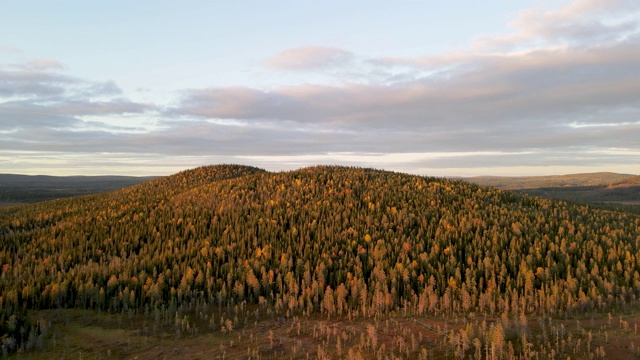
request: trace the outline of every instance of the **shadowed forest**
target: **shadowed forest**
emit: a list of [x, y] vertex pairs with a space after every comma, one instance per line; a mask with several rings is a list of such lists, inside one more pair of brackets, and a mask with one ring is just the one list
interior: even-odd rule
[[271, 359], [284, 358], [557, 359], [636, 358], [640, 353], [638, 298], [640, 294], [640, 216], [629, 212], [604, 210], [485, 187], [462, 181], [425, 177], [369, 169], [321, 166], [276, 174], [238, 164], [197, 168], [113, 192], [62, 199], [0, 209], [0, 331], [4, 356], [89, 358], [157, 357]]
[[86, 195], [96, 193], [112, 191], [131, 186], [155, 179], [156, 177], [99, 176], [68, 176], [64, 177], [50, 176], [36, 176], [5, 174], [0, 174], [0, 207], [5, 206], [44, 201], [67, 197]]

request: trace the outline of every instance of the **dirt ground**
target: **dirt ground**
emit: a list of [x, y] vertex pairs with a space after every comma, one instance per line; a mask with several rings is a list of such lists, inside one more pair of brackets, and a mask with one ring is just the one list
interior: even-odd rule
[[[48, 324], [45, 340], [39, 348], [19, 352], [11, 357], [23, 359], [175, 359], [367, 359], [388, 358], [411, 359], [456, 359], [451, 335], [472, 327], [479, 327], [482, 322], [490, 326], [499, 322], [500, 318], [430, 317], [417, 317], [398, 315], [390, 315], [377, 318], [329, 318], [321, 316], [283, 318], [270, 318], [238, 324], [229, 332], [216, 325], [212, 327], [203, 318], [159, 325], [144, 315], [105, 314], [79, 310], [48, 310], [35, 312], [30, 316]], [[528, 334], [535, 350], [540, 344], [543, 331], [551, 332], [549, 348], [565, 349], [561, 358], [580, 359], [598, 358], [615, 359], [640, 359], [640, 333], [640, 312], [621, 315], [598, 314], [560, 320], [533, 318], [527, 320]], [[464, 358], [473, 358], [475, 354], [472, 345], [464, 354]], [[506, 340], [517, 342], [517, 336], [507, 332]], [[482, 359], [488, 353], [481, 351]]]

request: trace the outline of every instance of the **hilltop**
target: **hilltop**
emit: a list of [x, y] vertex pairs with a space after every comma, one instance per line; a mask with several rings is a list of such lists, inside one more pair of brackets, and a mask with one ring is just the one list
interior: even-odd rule
[[[3, 327], [6, 336], [32, 349], [43, 334], [42, 325], [30, 323], [28, 312], [51, 317], [40, 309], [64, 308], [128, 316], [131, 326], [150, 326], [179, 338], [203, 333], [222, 334], [220, 350], [245, 356], [252, 351], [264, 358], [279, 358], [280, 350], [305, 349], [295, 357], [347, 354], [347, 350], [370, 359], [379, 353], [411, 358], [452, 353], [471, 356], [485, 345], [505, 356], [534, 351], [544, 357], [554, 354], [587, 356], [596, 352], [596, 346], [553, 349], [528, 319], [555, 319], [636, 309], [640, 290], [640, 217], [629, 213], [606, 211], [484, 187], [462, 181], [417, 176], [370, 169], [322, 166], [275, 174], [247, 166], [223, 165], [198, 168], [109, 193], [57, 200], [0, 210], [0, 291], [4, 325], [12, 315], [26, 331]], [[587, 343], [586, 333], [577, 331], [563, 340], [575, 345], [576, 338]], [[241, 337], [236, 331], [251, 332], [254, 343]], [[527, 345], [533, 333], [541, 339]], [[468, 339], [456, 346], [453, 338]], [[235, 348], [245, 340], [249, 347]], [[332, 323], [337, 335], [326, 327]]]

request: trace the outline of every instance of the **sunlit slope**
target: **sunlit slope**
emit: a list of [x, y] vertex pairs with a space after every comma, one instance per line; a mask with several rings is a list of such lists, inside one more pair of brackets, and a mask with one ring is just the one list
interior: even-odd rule
[[163, 203], [172, 196], [189, 190], [195, 187], [221, 180], [230, 179], [265, 171], [254, 167], [235, 165], [220, 165], [216, 166], [206, 166], [180, 172], [171, 176], [163, 177], [113, 192], [89, 195], [60, 199], [29, 205], [23, 208], [6, 209], [0, 213], [4, 221], [10, 219], [14, 222], [19, 222], [23, 224], [22, 228], [40, 227], [44, 224], [50, 224], [61, 219], [65, 223], [71, 221], [79, 214], [94, 217], [98, 214], [108, 212], [119, 214], [126, 210], [134, 209], [139, 212], [150, 211]]
[[620, 186], [636, 186], [640, 185], [640, 175], [636, 175], [638, 176], [633, 176], [623, 179], [623, 180], [612, 185], [613, 187]]
[[603, 211], [481, 187], [464, 182], [364, 169], [337, 167], [314, 167], [291, 172], [269, 173], [255, 168], [236, 166], [211, 166], [188, 171], [112, 193], [25, 206], [0, 212], [1, 305], [32, 308], [73, 307], [120, 311], [129, 307], [142, 310], [197, 303], [223, 305], [249, 302], [271, 307], [278, 313], [374, 314], [398, 310], [414, 313], [501, 313], [507, 311], [534, 313], [563, 313], [634, 304], [640, 293], [640, 217], [625, 213]]
[[590, 173], [563, 175], [541, 176], [516, 177], [496, 176], [482, 176], [466, 178], [465, 180], [484, 186], [490, 186], [507, 190], [521, 190], [526, 189], [549, 188], [586, 187], [587, 186], [607, 186], [612, 184], [631, 180], [634, 176], [626, 174], [622, 174], [606, 172], [601, 172], [597, 173]]

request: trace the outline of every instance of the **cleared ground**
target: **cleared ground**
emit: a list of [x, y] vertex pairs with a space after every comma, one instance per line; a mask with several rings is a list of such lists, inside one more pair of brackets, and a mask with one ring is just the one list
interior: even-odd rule
[[266, 319], [250, 321], [251, 316], [237, 322], [237, 327], [229, 331], [221, 330], [219, 318], [212, 322], [202, 310], [198, 316], [185, 316], [169, 325], [160, 321], [154, 321], [150, 315], [108, 314], [79, 310], [45, 310], [31, 313], [31, 317], [47, 324], [45, 336], [29, 351], [19, 351], [13, 358], [30, 359], [64, 358], [69, 359], [314, 359], [367, 359], [386, 358], [415, 359], [424, 358], [433, 359], [478, 358], [497, 356], [489, 346], [478, 346], [471, 337], [464, 341], [464, 334], [479, 336], [499, 323], [505, 326], [505, 345], [502, 352], [505, 359], [510, 345], [516, 353], [522, 352], [522, 333], [527, 337], [530, 358], [547, 358], [552, 355], [565, 359], [605, 358], [610, 359], [636, 359], [640, 356], [638, 326], [640, 322], [640, 313], [634, 312], [620, 316], [604, 314], [582, 316], [569, 319], [528, 319], [525, 327], [515, 325], [518, 319], [474, 317], [418, 317], [393, 315], [376, 318], [328, 318], [320, 316]]

